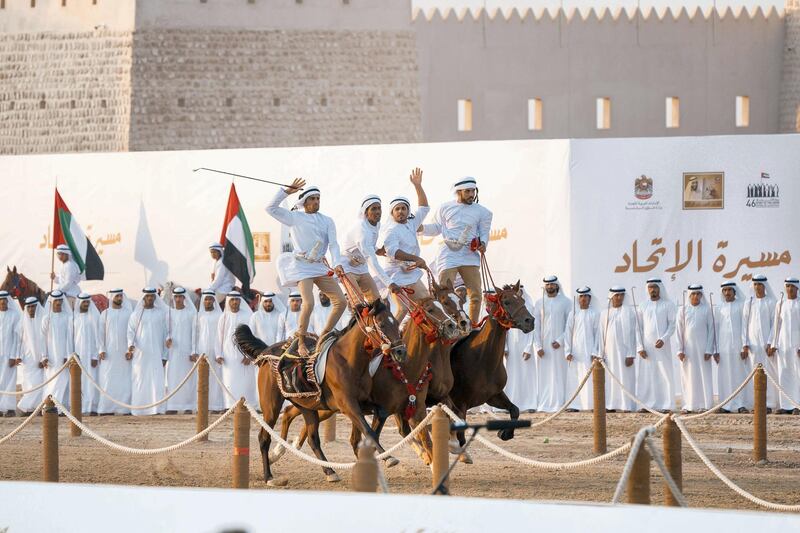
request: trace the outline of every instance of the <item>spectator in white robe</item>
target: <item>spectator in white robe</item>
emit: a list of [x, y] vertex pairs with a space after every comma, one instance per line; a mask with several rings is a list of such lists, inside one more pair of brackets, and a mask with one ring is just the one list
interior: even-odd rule
[[[211, 371], [215, 372], [218, 377], [222, 379], [222, 351], [219, 340], [218, 328], [222, 312], [216, 298], [215, 291], [206, 288], [201, 295], [201, 302], [197, 317], [195, 328], [196, 332], [196, 346], [195, 351], [201, 356], [206, 356]], [[208, 401], [209, 409], [212, 413], [218, 413], [223, 410], [225, 403], [223, 390], [217, 379], [209, 375], [209, 397]]]
[[209, 247], [209, 251], [211, 256], [214, 261], [211, 277], [212, 282], [209, 289], [215, 291], [215, 295], [217, 299], [218, 303], [224, 301], [226, 295], [233, 290], [235, 283], [235, 278], [228, 268], [224, 265], [223, 260], [224, 249], [222, 245], [218, 243], [212, 243]]
[[714, 350], [714, 319], [710, 306], [705, 302], [702, 285], [688, 285], [688, 304], [679, 308], [676, 320], [677, 343], [676, 352], [681, 364], [681, 374], [683, 394], [682, 401], [682, 413], [706, 411], [713, 406], [713, 380], [712, 357]]
[[258, 405], [258, 398], [254, 374], [257, 367], [252, 364], [252, 360], [240, 351], [234, 339], [234, 334], [237, 326], [241, 324], [249, 324], [252, 312], [238, 291], [231, 291], [226, 298], [225, 309], [219, 322], [218, 331], [219, 340], [222, 350], [222, 380], [233, 395], [233, 399], [225, 393], [225, 409], [230, 408], [242, 397], [253, 406]]
[[130, 409], [113, 402], [110, 398], [126, 404], [131, 404], [132, 364], [127, 352], [129, 346], [127, 339], [128, 325], [134, 306], [132, 302], [128, 300], [122, 289], [117, 288], [109, 291], [109, 307], [101, 313], [100, 317], [98, 337], [99, 362], [97, 376], [99, 385], [108, 393], [111, 398], [101, 394], [99, 399], [97, 411], [101, 415], [130, 415]]
[[[719, 361], [718, 366], [718, 396], [720, 401], [729, 396], [742, 382], [752, 369], [752, 362], [742, 349], [742, 342], [743, 334], [742, 330], [745, 301], [744, 295], [735, 282], [726, 282], [721, 285], [722, 300], [717, 307], [715, 323], [717, 330], [717, 348]], [[746, 413], [753, 403], [752, 386], [747, 386], [725, 406], [720, 411], [725, 412], [736, 411], [740, 413]]]
[[[535, 412], [538, 407], [536, 372], [536, 362], [527, 350], [531, 343], [533, 332], [525, 333], [517, 328], [513, 328], [508, 331], [506, 338], [505, 357], [505, 364], [507, 376], [507, 380], [504, 391], [510, 400], [522, 411]], [[533, 313], [534, 301], [521, 285], [526, 307], [529, 312]]]
[[[22, 360], [22, 315], [20, 307], [11, 297], [7, 291], [0, 291], [0, 391], [11, 392], [16, 391], [17, 379], [17, 368]], [[15, 416], [16, 412], [16, 395], [12, 394], [0, 395], [0, 415]]]
[[82, 413], [87, 414], [97, 415], [99, 393], [96, 387], [91, 383], [91, 378], [97, 383], [97, 371], [99, 351], [98, 338], [98, 329], [100, 321], [100, 314], [88, 293], [83, 292], [78, 295], [73, 317], [74, 345], [76, 353], [90, 379], [85, 377], [82, 381]]
[[[166, 343], [168, 334], [168, 309], [163, 300], [157, 297], [156, 289], [150, 287], [143, 289], [143, 296], [130, 316], [127, 336], [129, 347], [127, 352], [131, 355], [132, 371], [131, 404], [138, 406], [149, 405], [163, 398], [165, 393], [165, 382], [164, 367], [167, 355]], [[133, 416], [164, 414], [166, 408], [165, 403], [132, 411]]]
[[60, 265], [58, 274], [51, 273], [51, 278], [55, 283], [55, 289], [63, 293], [72, 307], [76, 297], [81, 293], [80, 282], [83, 277], [77, 264], [72, 257], [72, 253], [69, 247], [64, 244], [56, 246], [56, 255], [61, 265]]
[[[745, 302], [743, 317], [744, 328], [743, 335], [743, 349], [749, 355], [753, 365], [763, 364], [764, 370], [776, 380], [778, 379], [778, 371], [773, 350], [770, 344], [773, 334], [775, 311], [777, 301], [766, 277], [762, 275], [756, 275], [752, 277], [751, 293], [749, 300]], [[773, 384], [767, 379], [767, 407], [768, 413], [778, 407], [778, 393]]]
[[639, 336], [643, 338], [638, 354], [639, 355], [636, 385], [637, 397], [649, 407], [665, 413], [673, 409], [675, 405], [675, 392], [673, 382], [673, 361], [674, 355], [671, 344], [671, 338], [675, 331], [676, 307], [668, 297], [666, 289], [660, 279], [652, 278], [645, 281], [649, 298], [640, 304], [638, 324]]
[[559, 409], [565, 401], [565, 386], [567, 363], [564, 348], [567, 319], [573, 305], [569, 298], [563, 295], [557, 276], [544, 277], [544, 295], [534, 304], [534, 316], [540, 327], [534, 328], [531, 341], [523, 356], [535, 353], [538, 403], [538, 411], [553, 412]]
[[44, 388], [44, 396], [50, 395], [64, 406], [69, 407], [69, 389], [70, 379], [68, 367], [61, 370], [64, 365], [74, 352], [74, 341], [72, 315], [72, 309], [65, 297], [64, 293], [59, 290], [54, 290], [46, 302], [46, 312], [43, 317], [42, 328], [45, 349], [44, 353], [45, 377], [49, 379], [59, 372], [58, 376]]
[[[181, 384], [194, 365], [198, 358], [195, 348], [196, 344], [195, 334], [195, 325], [197, 312], [191, 299], [187, 297], [187, 290], [183, 287], [176, 287], [173, 292], [172, 299], [168, 313], [169, 322], [167, 344], [168, 351], [166, 367], [166, 391], [169, 395]], [[188, 380], [166, 403], [166, 414], [176, 414], [179, 410], [189, 415], [195, 410], [197, 399], [197, 372], [190, 376]]]
[[[331, 300], [323, 292], [317, 292], [319, 304], [315, 306], [314, 312], [312, 315], [312, 320], [309, 327], [312, 332], [322, 331], [332, 310]], [[342, 329], [349, 324], [351, 314], [348, 306], [343, 313], [341, 318], [335, 326], [336, 329]], [[390, 309], [393, 302], [389, 301]]]
[[[302, 309], [302, 300], [300, 292], [292, 291], [288, 298], [288, 302], [289, 308], [282, 317], [281, 326], [278, 327], [282, 332], [282, 339], [288, 339], [294, 336], [298, 330], [301, 311]], [[314, 333], [314, 329], [310, 322], [307, 333]]]
[[796, 408], [790, 399], [800, 403], [800, 304], [798, 304], [798, 289], [800, 282], [797, 278], [791, 277], [784, 280], [785, 296], [777, 305], [774, 323], [774, 333], [770, 343], [774, 352], [773, 358], [776, 362], [779, 384], [788, 395], [779, 392], [779, 414], [800, 414], [800, 409]]
[[[43, 358], [44, 350], [44, 342], [41, 329], [44, 311], [37, 297], [30, 296], [26, 299], [22, 323], [22, 350], [21, 354], [22, 364], [18, 371], [20, 375], [22, 390], [29, 390], [45, 381], [45, 375]], [[22, 413], [30, 414], [39, 404], [43, 396], [43, 388], [39, 390], [26, 394], [19, 401], [18, 408]]]
[[636, 410], [636, 402], [628, 395], [623, 392], [623, 386], [631, 394], [636, 394], [636, 380], [634, 364], [640, 337], [637, 332], [635, 311], [633, 307], [624, 305], [626, 294], [626, 288], [619, 286], [613, 286], [609, 292], [609, 304], [606, 309], [602, 311], [599, 322], [598, 345], [595, 356], [604, 358], [610, 370], [622, 383], [621, 385], [609, 375], [605, 378], [606, 394], [606, 406], [608, 411], [613, 412], [620, 410], [627, 412]]
[[270, 346], [285, 339], [280, 328], [282, 324], [281, 317], [285, 313], [285, 309], [279, 299], [274, 292], [268, 292], [261, 295], [257, 310], [251, 317], [249, 323], [250, 328], [254, 335]]
[[[565, 395], [571, 395], [593, 364], [593, 356], [598, 342], [600, 311], [590, 287], [586, 286], [576, 289], [577, 299], [577, 305], [573, 304], [573, 309], [568, 316], [566, 328], [565, 345], [566, 358], [568, 365], [567, 369]], [[570, 405], [568, 411], [592, 410], [592, 381], [591, 376]]]

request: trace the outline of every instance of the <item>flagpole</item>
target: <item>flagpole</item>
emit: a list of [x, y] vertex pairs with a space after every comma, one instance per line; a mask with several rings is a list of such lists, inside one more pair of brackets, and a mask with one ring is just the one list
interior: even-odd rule
[[[52, 294], [54, 282], [54, 271], [55, 249], [55, 239], [53, 239], [51, 234], [51, 261], [50, 284], [50, 291]], [[57, 177], [56, 179], [55, 190], [55, 194], [57, 194]], [[56, 211], [55, 198], [54, 200], [54, 219], [55, 217], [55, 209]], [[55, 232], [55, 225], [51, 231]]]

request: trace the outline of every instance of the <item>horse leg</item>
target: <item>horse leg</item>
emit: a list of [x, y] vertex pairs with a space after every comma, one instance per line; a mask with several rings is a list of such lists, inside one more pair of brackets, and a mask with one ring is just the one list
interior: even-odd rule
[[[286, 486], [286, 480], [275, 480], [272, 475], [270, 463], [269, 450], [271, 442], [271, 436], [265, 429], [261, 428], [258, 437], [263, 466], [264, 479], [268, 486]], [[262, 398], [261, 404], [264, 420], [269, 427], [274, 427], [280, 412], [280, 408], [284, 398], [276, 391], [272, 391], [272, 399]]]
[[[300, 410], [294, 405], [290, 405], [284, 410], [283, 414], [281, 432], [281, 438], [288, 441], [288, 435], [291, 424], [294, 419], [301, 414]], [[285, 454], [286, 450], [282, 444], [277, 444], [273, 451], [273, 453], [270, 457], [270, 462], [275, 463]], [[295, 448], [300, 449], [302, 446], [301, 436], [304, 436], [305, 427], [303, 428], [299, 436], [295, 440], [294, 444]]]
[[[430, 465], [432, 461], [433, 452], [430, 434], [428, 428], [423, 428], [411, 442], [412, 447], [425, 465]], [[396, 415], [398, 419], [402, 420], [401, 430], [401, 434], [405, 437], [410, 433], [412, 429], [417, 427], [426, 415], [426, 408], [419, 406], [410, 420], [407, 421]], [[420, 405], [424, 406], [424, 403]]]
[[[450, 449], [451, 453], [460, 454], [458, 460], [465, 464], [471, 464], [474, 462], [468, 452], [463, 450], [466, 443], [465, 434], [463, 430], [456, 431], [456, 438], [457, 440], [454, 444], [451, 440]], [[453, 409], [459, 418], [466, 422], [468, 406], [465, 404], [457, 406], [453, 405]]]
[[[378, 435], [372, 430], [359, 406], [357, 401], [348, 398], [341, 402], [340, 411], [351, 420], [354, 429], [358, 429], [360, 433], [372, 439], [375, 444], [376, 450], [380, 455], [385, 452], [384, 448], [380, 445]], [[387, 468], [397, 465], [400, 461], [390, 455], [384, 459]]]
[[[491, 406], [503, 409], [508, 411], [512, 420], [515, 420], [519, 418], [519, 409], [510, 400], [505, 393], [501, 391], [501, 392], [490, 398], [487, 403]], [[499, 430], [497, 434], [500, 439], [506, 441], [512, 439], [514, 436], [514, 431], [512, 427], [511, 429]]]
[[[321, 447], [321, 441], [319, 433], [319, 429], [320, 421], [318, 412], [311, 410], [303, 410], [302, 412], [308, 434], [308, 443], [317, 458], [323, 461], [327, 461]], [[341, 480], [337, 473], [331, 468], [326, 466], [322, 468], [326, 477], [326, 481], [331, 482], [337, 482]]]

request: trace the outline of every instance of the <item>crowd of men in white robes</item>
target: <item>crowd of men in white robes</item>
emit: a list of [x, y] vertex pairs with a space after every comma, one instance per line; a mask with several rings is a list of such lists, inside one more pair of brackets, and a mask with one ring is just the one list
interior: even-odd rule
[[[680, 395], [680, 409], [685, 412], [702, 412], [731, 395], [758, 364], [784, 389], [784, 395], [768, 380], [767, 408], [782, 414], [800, 414], [794, 403], [800, 402], [800, 307], [797, 294], [800, 281], [796, 278], [786, 278], [780, 298], [776, 298], [765, 276], [755, 275], [747, 294], [734, 282], [721, 283], [719, 300], [712, 302], [701, 285], [689, 285], [679, 301], [673, 303], [660, 279], [647, 279], [647, 293], [634, 302], [635, 294], [622, 287], [611, 287], [607, 298], [597, 299], [589, 287], [578, 288], [573, 299], [565, 296], [555, 275], [544, 279], [543, 295], [535, 302], [526, 294], [529, 309], [537, 321], [535, 330], [528, 335], [512, 329], [507, 338], [507, 395], [522, 410], [552, 412], [560, 408], [572, 395], [596, 358], [602, 358], [621, 384], [608, 375], [605, 380], [606, 409], [625, 412], [644, 409], [634, 397], [651, 409], [667, 412], [677, 408], [676, 398]], [[752, 384], [746, 387], [723, 408], [723, 412], [748, 412], [753, 406]], [[591, 377], [570, 405], [569, 410], [592, 410]]]

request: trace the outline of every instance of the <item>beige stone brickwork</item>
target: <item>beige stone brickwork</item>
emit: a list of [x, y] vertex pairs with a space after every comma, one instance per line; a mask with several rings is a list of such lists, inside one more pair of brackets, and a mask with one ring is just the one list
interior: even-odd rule
[[0, 154], [19, 154], [65, 152], [125, 151], [129, 149], [130, 105], [130, 79], [133, 35], [129, 32], [94, 32], [0, 34]]
[[800, 132], [800, 0], [787, 0], [785, 8], [785, 35], [780, 100], [780, 114], [779, 121], [781, 133], [791, 133]]

